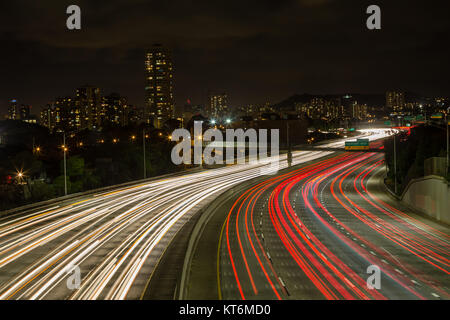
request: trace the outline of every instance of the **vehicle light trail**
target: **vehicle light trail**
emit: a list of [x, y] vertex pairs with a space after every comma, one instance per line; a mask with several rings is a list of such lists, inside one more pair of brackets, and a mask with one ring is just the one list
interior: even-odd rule
[[[250, 164], [231, 166], [157, 180], [115, 190], [82, 196], [76, 199], [21, 212], [9, 217], [0, 218], [0, 299], [139, 299], [147, 281], [166, 248], [174, 236], [191, 217], [197, 213], [199, 208], [208, 204], [219, 194], [237, 184], [262, 175], [267, 164], [254, 163]], [[334, 152], [323, 150], [293, 152], [293, 165], [319, 159]], [[74, 265], [79, 266], [81, 273], [81, 287], [74, 291], [67, 288], [68, 268]], [[372, 139], [376, 139], [387, 134], [383, 130], [362, 133]], [[287, 167], [286, 155], [281, 155], [276, 158], [282, 169]], [[333, 147], [343, 147], [344, 141], [331, 143]], [[273, 272], [270, 266], [265, 273]], [[274, 283], [280, 284], [280, 279], [275, 279]]]
[[[381, 194], [368, 187], [368, 181], [383, 168], [382, 153], [342, 153], [341, 154], [263, 181], [251, 187], [238, 197], [228, 211], [224, 226], [223, 241], [219, 242], [219, 285], [220, 295], [227, 299], [239, 298], [244, 299], [292, 299], [423, 299], [450, 298], [449, 262], [450, 245], [448, 228], [436, 225], [417, 216], [410, 216], [397, 207], [393, 200], [381, 200]], [[373, 290], [367, 286], [367, 268], [371, 265], [379, 266], [382, 275], [381, 290]], [[374, 142], [371, 148], [381, 148], [381, 143]]]

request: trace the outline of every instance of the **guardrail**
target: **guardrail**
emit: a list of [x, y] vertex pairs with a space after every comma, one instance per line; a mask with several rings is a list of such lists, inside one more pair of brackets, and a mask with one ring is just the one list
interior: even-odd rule
[[102, 192], [129, 187], [136, 185], [142, 184], [161, 179], [183, 175], [187, 173], [193, 173], [203, 171], [207, 169], [197, 167], [181, 171], [167, 174], [144, 179], [131, 181], [116, 185], [99, 188], [90, 190], [83, 192], [76, 193], [65, 196], [55, 198], [44, 201], [33, 203], [3, 211], [0, 212], [0, 217], [3, 217], [25, 211], [38, 208], [52, 204], [64, 201], [71, 200], [81, 197], [86, 196], [97, 193]]

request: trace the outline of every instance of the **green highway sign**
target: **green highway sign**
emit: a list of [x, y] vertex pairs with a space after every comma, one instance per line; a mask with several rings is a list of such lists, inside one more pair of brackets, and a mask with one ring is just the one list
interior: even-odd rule
[[441, 113], [437, 113], [432, 115], [431, 114], [431, 119], [442, 119], [442, 117], [443, 117]]
[[355, 141], [347, 141], [345, 142], [345, 146], [369, 146], [369, 139], [358, 139]]

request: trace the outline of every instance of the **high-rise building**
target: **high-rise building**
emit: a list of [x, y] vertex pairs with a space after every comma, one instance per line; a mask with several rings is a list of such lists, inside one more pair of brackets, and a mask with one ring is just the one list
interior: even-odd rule
[[386, 111], [390, 112], [392, 111], [396, 113], [398, 112], [402, 112], [405, 105], [405, 99], [404, 94], [403, 92], [389, 91], [387, 92], [386, 93]]
[[343, 109], [343, 118], [349, 119], [353, 117], [354, 115], [353, 108], [354, 110], [354, 105], [358, 103], [357, 102], [353, 97], [353, 96], [349, 94], [345, 94], [345, 95], [341, 97], [341, 102]]
[[65, 97], [59, 98], [54, 102], [53, 108], [54, 122], [54, 126], [52, 130], [55, 129], [58, 131], [75, 131], [81, 128], [81, 114], [80, 109], [76, 106], [74, 101], [72, 97]]
[[23, 104], [19, 106], [16, 99], [12, 99], [8, 108], [8, 115], [7, 113], [6, 119], [13, 120], [21, 120], [25, 122], [32, 123], [37, 123], [37, 118], [33, 115], [31, 115], [31, 106], [29, 105], [25, 105]]
[[251, 117], [257, 118], [259, 110], [259, 108], [257, 105], [253, 104], [247, 104], [238, 108], [238, 113], [240, 116]]
[[309, 102], [303, 103], [295, 103], [295, 112], [298, 114], [305, 115], [313, 119], [325, 119], [330, 120], [342, 117], [343, 113], [343, 107], [341, 103], [340, 99], [336, 98], [313, 97]]
[[143, 108], [138, 107], [133, 105], [128, 105], [128, 125], [133, 124], [137, 124], [143, 121]]
[[164, 122], [174, 117], [173, 75], [173, 67], [172, 56], [170, 50], [156, 43], [146, 54], [145, 68], [146, 72], [146, 85], [145, 89], [146, 93], [146, 103], [144, 117], [146, 123], [152, 123], [156, 128], [161, 128]]
[[101, 120], [102, 126], [108, 125], [123, 126], [128, 126], [129, 122], [130, 107], [125, 98], [116, 93], [111, 94], [102, 98], [102, 102], [100, 111], [98, 116]]
[[95, 129], [99, 127], [101, 119], [98, 115], [99, 111], [100, 111], [101, 101], [100, 89], [96, 87], [90, 86], [84, 86], [76, 90], [75, 107], [72, 111], [73, 117], [80, 118], [80, 129]]
[[265, 113], [271, 113], [275, 112], [275, 109], [271, 106], [270, 102], [267, 102], [263, 104], [256, 107], [258, 114], [258, 118], [261, 118], [261, 115]]
[[368, 106], [365, 104], [358, 104], [355, 100], [355, 102], [352, 107], [352, 117], [353, 119], [364, 120], [367, 118], [368, 114]]
[[19, 109], [19, 113], [20, 119], [24, 121], [29, 119], [30, 118], [31, 106], [27, 105], [21, 105], [21, 107]]
[[229, 112], [230, 112], [228, 104], [228, 97], [226, 93], [221, 93], [223, 94], [210, 94], [209, 97], [209, 106], [208, 115], [209, 117], [218, 121], [224, 120], [226, 118], [230, 116]]
[[55, 128], [55, 124], [56, 120], [54, 108], [50, 105], [48, 105], [42, 109], [40, 113], [40, 124], [45, 127], [47, 127], [51, 132]]
[[19, 115], [17, 101], [16, 99], [12, 99], [10, 102], [8, 109], [8, 114], [7, 118], [10, 120], [17, 120], [19, 119]]
[[[129, 104], [126, 99], [117, 93], [113, 93], [105, 97], [100, 97], [100, 88], [88, 86], [77, 89], [75, 98], [71, 97], [58, 98], [53, 102], [44, 107], [40, 114], [40, 123], [52, 131], [63, 132], [75, 132], [86, 129], [100, 130], [106, 126], [126, 126], [132, 123], [137, 123], [142, 121], [142, 110]], [[33, 120], [32, 116], [29, 120]]]

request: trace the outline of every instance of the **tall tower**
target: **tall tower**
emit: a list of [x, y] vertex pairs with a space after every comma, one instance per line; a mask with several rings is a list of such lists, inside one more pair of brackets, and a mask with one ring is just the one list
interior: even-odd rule
[[144, 116], [145, 122], [152, 123], [155, 127], [160, 128], [163, 126], [164, 122], [174, 117], [173, 75], [173, 65], [171, 51], [159, 44], [155, 44], [146, 54], [145, 68], [146, 72], [146, 85], [145, 89], [146, 93], [146, 102]]
[[86, 129], [84, 128], [93, 129], [98, 128], [100, 124], [100, 118], [98, 114], [100, 110], [101, 102], [100, 89], [96, 87], [90, 86], [84, 86], [77, 89], [76, 92], [76, 109], [72, 112], [81, 118], [80, 125], [81, 129]]
[[392, 112], [390, 111], [397, 112], [402, 112], [404, 108], [405, 102], [404, 94], [403, 92], [389, 91], [387, 92], [386, 93], [386, 107], [387, 111]]
[[18, 120], [19, 118], [18, 108], [17, 101], [16, 99], [12, 99], [8, 108], [8, 119], [13, 120]]
[[229, 114], [228, 97], [226, 93], [221, 93], [223, 94], [210, 94], [209, 97], [209, 108], [208, 113], [209, 117], [216, 120], [217, 121], [221, 121], [230, 115]]

